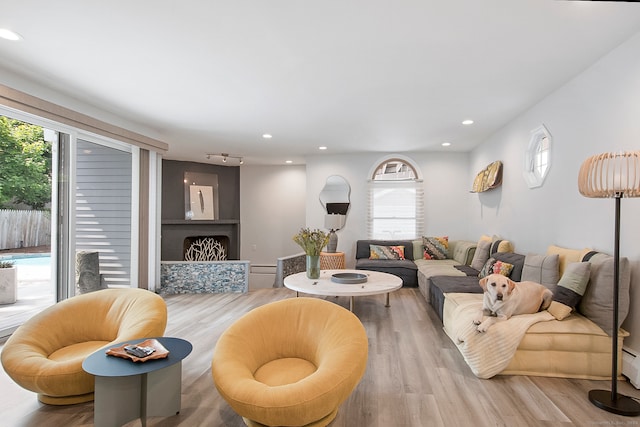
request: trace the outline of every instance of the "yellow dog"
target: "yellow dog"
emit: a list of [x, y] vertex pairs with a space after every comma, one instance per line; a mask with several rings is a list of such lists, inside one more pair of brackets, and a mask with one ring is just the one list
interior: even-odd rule
[[532, 314], [548, 308], [553, 298], [553, 293], [543, 285], [531, 281], [515, 282], [502, 274], [491, 274], [480, 280], [479, 284], [484, 289], [483, 309], [474, 321], [479, 332], [485, 332], [497, 321], [506, 320], [514, 315], [525, 314]]

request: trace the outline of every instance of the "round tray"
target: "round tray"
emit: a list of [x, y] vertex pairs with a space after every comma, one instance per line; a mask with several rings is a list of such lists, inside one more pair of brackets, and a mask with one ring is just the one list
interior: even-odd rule
[[336, 273], [331, 276], [331, 281], [338, 283], [345, 284], [356, 284], [363, 283], [367, 281], [367, 275], [359, 273]]

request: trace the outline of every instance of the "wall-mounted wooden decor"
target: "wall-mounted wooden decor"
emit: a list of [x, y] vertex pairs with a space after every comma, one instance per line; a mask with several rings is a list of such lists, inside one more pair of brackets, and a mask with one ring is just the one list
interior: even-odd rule
[[502, 161], [496, 161], [490, 164], [476, 175], [471, 192], [474, 193], [483, 192], [497, 187], [502, 184]]

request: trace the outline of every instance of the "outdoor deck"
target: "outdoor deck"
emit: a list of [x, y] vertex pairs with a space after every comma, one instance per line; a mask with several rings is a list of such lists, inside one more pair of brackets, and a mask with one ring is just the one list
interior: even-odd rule
[[[51, 269], [50, 265], [17, 265], [18, 284], [17, 297], [17, 302], [13, 304], [6, 304], [0, 305], [0, 338], [7, 336], [18, 326], [37, 313], [48, 306], [55, 303], [55, 294], [51, 279]], [[1, 251], [0, 255], [11, 255], [17, 252]], [[38, 253], [43, 255], [45, 254], [35, 249], [33, 253]], [[22, 251], [18, 253], [24, 255], [26, 251]]]

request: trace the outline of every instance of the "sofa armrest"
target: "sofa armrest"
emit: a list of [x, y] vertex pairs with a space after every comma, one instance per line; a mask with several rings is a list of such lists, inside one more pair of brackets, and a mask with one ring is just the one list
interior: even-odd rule
[[473, 259], [477, 245], [477, 242], [466, 241], [460, 240], [453, 240], [449, 242], [449, 254], [451, 258], [457, 261], [461, 264], [466, 265], [470, 265]]

